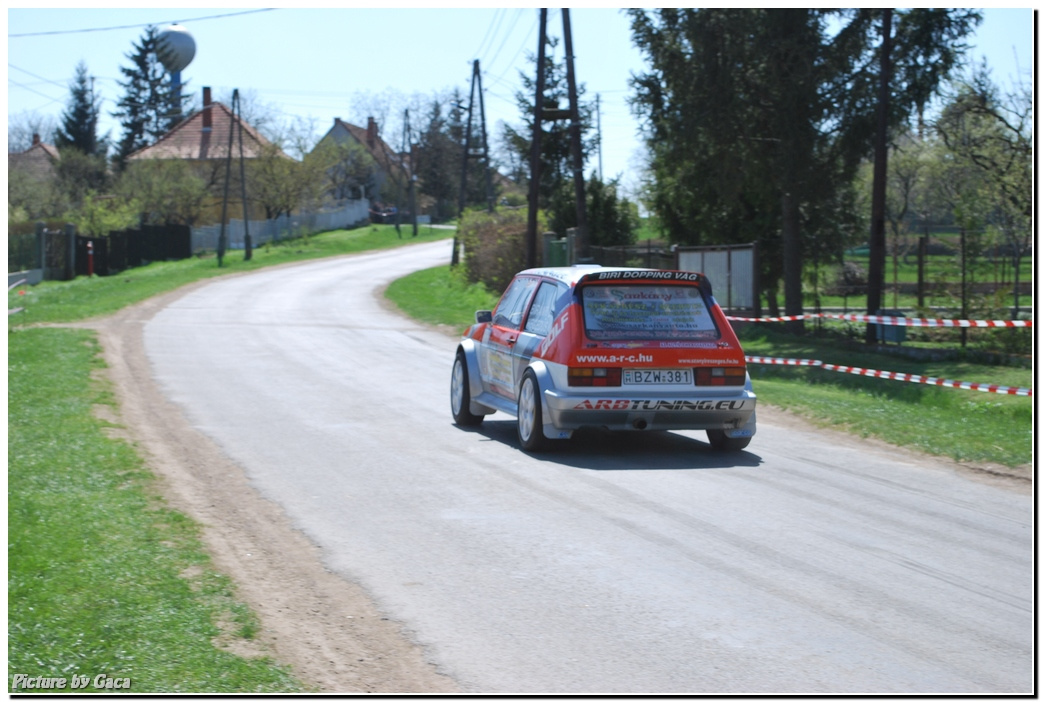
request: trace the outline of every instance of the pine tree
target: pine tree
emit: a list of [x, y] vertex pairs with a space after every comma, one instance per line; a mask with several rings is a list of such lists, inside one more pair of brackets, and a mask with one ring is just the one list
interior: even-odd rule
[[81, 61], [76, 68], [76, 76], [70, 88], [70, 98], [67, 110], [62, 114], [62, 123], [55, 135], [56, 144], [60, 149], [72, 147], [90, 156], [104, 156], [107, 151], [107, 137], [99, 139], [97, 132], [99, 120], [101, 99], [93, 92], [93, 79], [89, 76], [86, 64]]
[[183, 103], [187, 97], [178, 101], [172, 90], [168, 73], [157, 56], [158, 32], [154, 26], [148, 26], [139, 43], [133, 45], [134, 52], [125, 55], [133, 64], [129, 67], [119, 67], [126, 80], [118, 83], [126, 92], [118, 103], [119, 109], [112, 115], [119, 119], [123, 132], [117, 150], [116, 159], [120, 166], [124, 166], [127, 156], [137, 150], [153, 143], [183, 119]]

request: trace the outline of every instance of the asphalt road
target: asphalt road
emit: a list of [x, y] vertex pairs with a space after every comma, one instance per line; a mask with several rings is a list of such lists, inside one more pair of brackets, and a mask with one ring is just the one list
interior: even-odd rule
[[401, 621], [437, 664], [467, 691], [488, 693], [1027, 693], [1033, 691], [1033, 504], [1029, 494], [975, 481], [949, 469], [762, 418], [749, 450], [732, 455], [712, 453], [701, 431], [651, 435], [580, 435], [553, 454], [533, 458], [518, 450], [513, 419], [492, 415], [478, 431], [454, 427], [447, 398], [455, 340], [390, 312], [380, 301], [380, 287], [407, 272], [448, 262], [450, 243], [438, 243], [221, 279], [175, 301], [146, 324], [144, 342], [158, 382], [198, 429], [212, 437], [323, 551], [327, 567], [365, 586], [389, 617]]

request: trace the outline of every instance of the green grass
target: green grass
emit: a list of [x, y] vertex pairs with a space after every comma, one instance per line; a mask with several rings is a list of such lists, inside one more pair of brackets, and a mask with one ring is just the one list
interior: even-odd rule
[[417, 239], [404, 227], [400, 239], [392, 226], [377, 225], [356, 230], [332, 232], [258, 248], [251, 262], [243, 262], [243, 251], [230, 251], [219, 269], [214, 255], [177, 262], [158, 262], [114, 276], [45, 283], [9, 292], [9, 306], [27, 310], [9, 317], [8, 354], [8, 572], [9, 674], [66, 678], [101, 675], [131, 679], [130, 692], [262, 693], [307, 691], [289, 672], [269, 659], [245, 659], [214, 646], [213, 638], [252, 640], [260, 626], [255, 614], [235, 597], [232, 583], [210, 565], [195, 522], [165, 507], [154, 488], [154, 479], [131, 444], [105, 435], [106, 423], [95, 416], [93, 406], [114, 403], [110, 391], [91, 374], [102, 366], [95, 334], [84, 330], [29, 327], [40, 322], [63, 323], [103, 315], [197, 280], [274, 265], [447, 238], [454, 232], [423, 227]]
[[[155, 491], [154, 479], [131, 444], [105, 435], [106, 423], [92, 414], [94, 404], [113, 404], [111, 392], [91, 374], [102, 365], [93, 333], [81, 330], [38, 328], [9, 333], [8, 504], [8, 644], [9, 686], [13, 674], [67, 678], [103, 674], [113, 678], [130, 678], [132, 693], [179, 692], [303, 692], [302, 684], [268, 658], [247, 660], [216, 647], [211, 640], [220, 635], [250, 639], [258, 626], [254, 614], [235, 598], [230, 582], [213, 569], [200, 542], [198, 525], [166, 507]], [[230, 622], [232, 631], [222, 631], [221, 622]]]
[[[958, 460], [988, 462], [1014, 467], [1029, 464], [1032, 458], [1033, 399], [858, 376], [815, 368], [756, 365], [750, 365], [754, 388], [763, 403], [793, 411], [821, 425]], [[1032, 387], [1031, 370], [961, 361], [923, 362], [901, 357], [851, 350], [842, 343], [808, 337], [790, 337], [764, 326], [748, 326], [740, 333], [746, 355], [815, 359], [830, 363], [998, 385]], [[467, 286], [446, 267], [425, 270], [401, 279], [388, 288], [388, 296], [407, 314], [419, 320], [450, 326], [460, 330], [472, 323], [474, 310], [493, 308], [497, 297], [482, 289]]]
[[461, 333], [465, 328], [474, 322], [474, 311], [481, 309], [492, 309], [499, 298], [481, 285], [470, 285], [463, 280], [457, 268], [455, 272], [448, 265], [421, 271], [397, 280], [388, 287], [385, 296], [411, 317], [429, 323], [453, 327]]
[[[815, 368], [752, 364], [749, 368], [755, 390], [763, 403], [798, 412], [819, 424], [844, 429], [861, 436], [878, 438], [887, 442], [962, 461], [990, 462], [1013, 467], [1031, 463], [1033, 442], [1033, 398], [990, 393], [861, 376]], [[1032, 370], [964, 361], [921, 361], [900, 356], [854, 350], [820, 339], [792, 337], [761, 327], [751, 327], [741, 332], [742, 345], [747, 355], [813, 359], [834, 364], [970, 382], [1032, 388]]]
[[222, 267], [218, 267], [216, 256], [212, 253], [200, 258], [168, 262], [156, 262], [111, 276], [78, 277], [72, 281], [48, 281], [29, 288], [22, 286], [9, 293], [9, 308], [24, 307], [25, 311], [9, 317], [9, 327], [42, 322], [59, 323], [106, 315], [155, 295], [170, 291], [188, 283], [230, 273], [248, 272], [273, 265], [400, 246], [420, 242], [427, 242], [451, 237], [454, 231], [420, 226], [418, 237], [411, 237], [411, 227], [402, 227], [400, 239], [392, 225], [370, 225], [360, 229], [335, 231], [260, 247], [254, 250], [252, 261], [244, 262], [244, 252], [240, 250], [227, 252]]

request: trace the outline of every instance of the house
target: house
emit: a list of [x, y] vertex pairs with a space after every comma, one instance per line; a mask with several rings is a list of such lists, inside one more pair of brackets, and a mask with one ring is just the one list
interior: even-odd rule
[[219, 102], [213, 102], [210, 87], [203, 87], [203, 109], [182, 121], [155, 143], [131, 153], [127, 158], [128, 163], [150, 159], [176, 159], [194, 161], [225, 161], [228, 156], [229, 136], [233, 136], [232, 157], [239, 158], [239, 141], [237, 128], [234, 135], [229, 134], [233, 124], [242, 126], [242, 152], [245, 159], [257, 158], [273, 146], [268, 140], [250, 125], [234, 116], [229, 108]]
[[315, 151], [330, 140], [340, 144], [353, 141], [365, 148], [375, 161], [376, 167], [372, 180], [365, 192], [357, 194], [368, 199], [373, 203], [380, 203], [386, 200], [395, 201], [402, 197], [402, 193], [407, 186], [408, 180], [406, 160], [380, 137], [378, 126], [374, 118], [369, 116], [366, 128], [360, 128], [335, 117], [333, 127], [320, 139]]
[[18, 153], [9, 153], [9, 173], [13, 170], [17, 170], [34, 179], [42, 181], [51, 179], [56, 175], [57, 165], [60, 160], [60, 154], [55, 146], [42, 142], [39, 134], [34, 133], [32, 137], [32, 145], [26, 151]]
[[[127, 166], [132, 169], [135, 164], [151, 161], [186, 161], [208, 185], [209, 193], [203, 202], [177, 214], [178, 221], [200, 225], [219, 223], [225, 210], [233, 217], [241, 217], [243, 210], [239, 170], [239, 166], [236, 162], [230, 172], [231, 186], [225, 189], [225, 175], [228, 171], [229, 139], [231, 143], [231, 158], [237, 161], [241, 153], [247, 167], [247, 187], [250, 192], [250, 202], [258, 202], [267, 209], [268, 205], [252, 183], [254, 176], [249, 175], [250, 162], [265, 158], [293, 160], [250, 125], [238, 117], [224, 104], [212, 100], [211, 88], [203, 87], [203, 109], [179, 123], [159, 140], [128, 155]], [[228, 199], [226, 208], [224, 201], [226, 194]]]

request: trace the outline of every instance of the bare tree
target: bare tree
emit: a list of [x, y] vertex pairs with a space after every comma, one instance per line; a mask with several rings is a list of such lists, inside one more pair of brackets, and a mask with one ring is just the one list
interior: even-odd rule
[[21, 153], [32, 147], [34, 135], [38, 135], [43, 142], [53, 144], [58, 127], [57, 119], [50, 115], [44, 115], [34, 112], [23, 112], [10, 118], [8, 126], [8, 139], [9, 153]]

